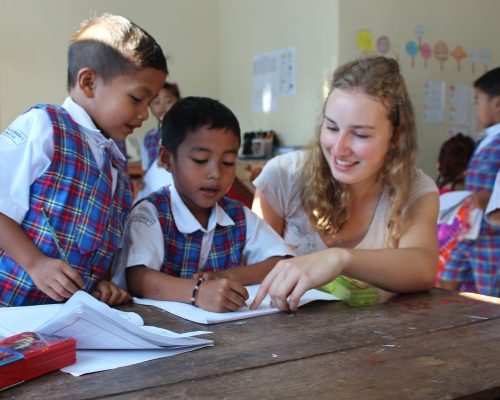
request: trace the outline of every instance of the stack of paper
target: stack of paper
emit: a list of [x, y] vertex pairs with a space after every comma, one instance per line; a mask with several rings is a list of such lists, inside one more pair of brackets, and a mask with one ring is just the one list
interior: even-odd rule
[[213, 341], [191, 337], [199, 332], [180, 334], [160, 328], [143, 326], [143, 320], [138, 314], [120, 312], [111, 308], [104, 303], [97, 300], [83, 291], [79, 291], [68, 300], [56, 315], [36, 330], [41, 333], [58, 335], [64, 337], [71, 337], [77, 340], [77, 349], [155, 349], [164, 348], [175, 349], [192, 347], [197, 348], [213, 345]]
[[0, 308], [0, 336], [9, 336], [26, 331], [36, 331], [42, 333], [74, 338], [77, 343], [77, 362], [62, 370], [76, 375], [108, 369], [162, 357], [169, 356], [213, 345], [213, 341], [192, 337], [196, 335], [211, 333], [202, 331], [179, 334], [162, 328], [143, 326], [143, 319], [137, 313], [126, 313], [113, 309], [84, 292], [79, 290], [64, 304]]

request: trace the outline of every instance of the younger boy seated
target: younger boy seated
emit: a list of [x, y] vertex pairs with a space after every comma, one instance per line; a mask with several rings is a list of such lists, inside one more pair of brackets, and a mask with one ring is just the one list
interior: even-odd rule
[[175, 104], [162, 120], [162, 145], [160, 149], [160, 159], [165, 168], [172, 174], [174, 184], [156, 191], [135, 206], [129, 217], [115, 281], [123, 286], [125, 277], [130, 292], [136, 296], [189, 303], [211, 311], [222, 312], [236, 310], [245, 305], [248, 295], [244, 285], [259, 283], [280, 259], [293, 254], [279, 235], [269, 226], [241, 203], [225, 196], [235, 178], [237, 157], [240, 144], [240, 127], [235, 115], [225, 106], [216, 100], [200, 97], [188, 97]]

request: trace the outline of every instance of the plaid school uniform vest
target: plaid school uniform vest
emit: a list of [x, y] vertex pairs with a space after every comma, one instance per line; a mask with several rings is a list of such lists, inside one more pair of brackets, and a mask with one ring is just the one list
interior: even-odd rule
[[[493, 191], [493, 189], [497, 174], [500, 169], [500, 135], [498, 135], [492, 141], [472, 157], [467, 168], [465, 179], [465, 189], [474, 192], [485, 190]], [[500, 227], [488, 223], [483, 219], [479, 236], [477, 240], [481, 243], [481, 247], [495, 253], [500, 261]]]
[[147, 168], [149, 168], [158, 156], [159, 149], [161, 137], [161, 130], [157, 127], [147, 132], [144, 138], [144, 146], [147, 152], [148, 156], [148, 163]]
[[[158, 211], [164, 239], [164, 259], [161, 271], [173, 276], [184, 278], [191, 278], [198, 270], [203, 234], [201, 230], [187, 234], [181, 233], [177, 228], [171, 211], [170, 192], [166, 186], [149, 196], [148, 200], [153, 203]], [[236, 224], [228, 226], [216, 225], [213, 240], [209, 253], [206, 265], [201, 268], [204, 272], [220, 271], [241, 265], [243, 251], [246, 240], [246, 219], [243, 205], [239, 202], [224, 196], [218, 203]]]
[[[81, 274], [85, 283], [85, 291], [89, 292], [93, 290], [97, 282], [103, 279], [111, 266], [111, 261], [118, 247], [126, 219], [132, 203], [131, 182], [127, 176], [124, 161], [111, 159], [109, 152], [104, 157], [103, 169], [99, 170], [89, 146], [83, 137], [78, 126], [62, 107], [49, 105], [38, 105], [33, 108], [43, 109], [48, 113], [54, 130], [54, 156], [48, 168], [30, 187], [30, 206], [21, 227], [33, 243], [46, 255], [53, 258], [62, 258], [42, 211], [44, 209], [71, 266]], [[30, 277], [10, 256], [0, 249], [0, 305], [14, 306], [49, 303], [55, 302], [37, 288]], [[114, 196], [111, 195], [112, 187], [111, 162], [118, 168], [118, 178]]]

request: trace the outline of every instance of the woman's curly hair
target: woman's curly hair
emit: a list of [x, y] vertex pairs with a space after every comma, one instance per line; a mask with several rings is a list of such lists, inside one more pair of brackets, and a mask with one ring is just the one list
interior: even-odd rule
[[[334, 73], [329, 93], [336, 89], [361, 92], [380, 101], [385, 106], [392, 129], [391, 141], [381, 173], [381, 178], [388, 191], [389, 199], [389, 220], [384, 240], [387, 246], [396, 247], [403, 228], [403, 210], [408, 200], [415, 174], [415, 165], [417, 146], [415, 121], [413, 107], [397, 62], [393, 59], [379, 56], [359, 59], [340, 66]], [[349, 191], [347, 186], [335, 180], [322, 151], [319, 139], [325, 114], [326, 100], [316, 132], [315, 141], [311, 144], [309, 155], [300, 177], [303, 190], [301, 195], [304, 207], [316, 229], [332, 236], [338, 233], [349, 219]]]

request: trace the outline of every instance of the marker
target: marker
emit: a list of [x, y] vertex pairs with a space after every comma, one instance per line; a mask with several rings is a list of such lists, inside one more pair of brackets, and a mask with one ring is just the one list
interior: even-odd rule
[[47, 226], [48, 226], [56, 245], [59, 252], [65, 262], [69, 265], [69, 262], [65, 253], [60, 244], [56, 233], [54, 229], [51, 224], [47, 214], [45, 208], [42, 208], [42, 213], [46, 221]]

